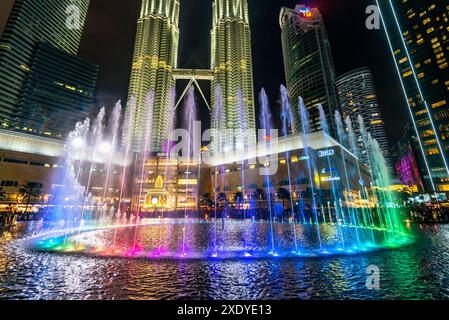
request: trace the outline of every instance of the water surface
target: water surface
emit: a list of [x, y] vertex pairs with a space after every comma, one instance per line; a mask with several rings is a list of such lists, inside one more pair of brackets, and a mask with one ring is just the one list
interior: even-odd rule
[[[416, 240], [414, 244], [398, 248], [371, 252], [365, 254], [310, 258], [227, 259], [223, 260], [205, 259], [184, 260], [180, 259], [159, 260], [100, 257], [75, 254], [60, 254], [52, 252], [40, 252], [30, 249], [26, 238], [38, 232], [43, 226], [38, 223], [22, 223], [9, 230], [0, 232], [0, 299], [424, 299], [449, 299], [449, 225], [434, 225], [415, 228]], [[380, 290], [367, 290], [365, 283], [367, 278], [366, 267], [370, 265], [378, 265], [381, 275]]]

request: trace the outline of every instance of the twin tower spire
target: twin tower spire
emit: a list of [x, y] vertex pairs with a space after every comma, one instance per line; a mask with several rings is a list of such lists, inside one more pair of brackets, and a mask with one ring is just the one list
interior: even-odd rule
[[[156, 152], [161, 150], [168, 138], [171, 125], [170, 106], [173, 102], [176, 82], [174, 75], [177, 69], [179, 36], [180, 32], [179, 27], [180, 0], [142, 0], [141, 10], [138, 22], [129, 90], [129, 99], [134, 97], [136, 101], [136, 113], [133, 137], [134, 151], [142, 151], [144, 143], [149, 107], [147, 101], [148, 92], [154, 91], [154, 99], [151, 149]], [[256, 129], [252, 61], [251, 36], [249, 21], [247, 0], [214, 0], [212, 4], [211, 57], [211, 70], [206, 70], [211, 76], [212, 96], [211, 121], [212, 127], [223, 131], [227, 129], [239, 130], [243, 129], [251, 131], [246, 143], [256, 143]], [[216, 112], [216, 91], [221, 91], [222, 97], [221, 112]], [[234, 137], [225, 143], [235, 145]], [[191, 72], [193, 78], [197, 72]]]

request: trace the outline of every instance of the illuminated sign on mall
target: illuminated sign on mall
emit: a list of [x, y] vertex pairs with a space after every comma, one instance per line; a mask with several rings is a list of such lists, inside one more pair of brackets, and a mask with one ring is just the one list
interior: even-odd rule
[[310, 8], [303, 8], [299, 10], [300, 15], [305, 18], [310, 18], [314, 15], [313, 14], [310, 10]]
[[334, 155], [335, 153], [334, 149], [328, 149], [324, 150], [318, 151], [318, 156], [322, 158], [323, 157], [328, 157]]
[[323, 177], [322, 176], [321, 181], [326, 182], [336, 181], [340, 181], [342, 179], [339, 177]]

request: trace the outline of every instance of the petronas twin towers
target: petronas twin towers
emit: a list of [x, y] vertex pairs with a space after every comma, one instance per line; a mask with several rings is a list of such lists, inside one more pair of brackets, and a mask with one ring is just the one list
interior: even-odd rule
[[[129, 98], [134, 96], [136, 100], [136, 121], [133, 136], [133, 143], [135, 151], [142, 151], [148, 109], [147, 96], [149, 91], [154, 91], [152, 151], [160, 151], [164, 143], [168, 138], [170, 125], [170, 110], [169, 106], [173, 99], [172, 94], [179, 71], [177, 66], [178, 56], [180, 0], [142, 0], [141, 12], [138, 21], [137, 31], [129, 91]], [[193, 79], [199, 74], [206, 74], [211, 82], [213, 94], [220, 86], [223, 98], [222, 112], [217, 113], [215, 109], [215, 97], [212, 93], [211, 124], [213, 128], [221, 130], [248, 130], [252, 133], [247, 138], [248, 143], [256, 143], [256, 128], [252, 63], [251, 34], [248, 15], [248, 7], [247, 0], [214, 0], [212, 5], [213, 9], [213, 24], [211, 34], [211, 70], [191, 70], [189, 76]], [[190, 72], [183, 70], [184, 76]], [[236, 141], [227, 141], [232, 144]]]

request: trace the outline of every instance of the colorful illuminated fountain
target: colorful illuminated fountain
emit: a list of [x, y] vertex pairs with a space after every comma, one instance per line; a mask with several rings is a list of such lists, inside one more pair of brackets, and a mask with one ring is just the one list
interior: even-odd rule
[[[278, 140], [284, 146], [293, 141], [294, 148], [275, 149], [270, 144], [275, 141], [268, 98], [263, 90], [260, 95], [260, 123], [263, 148], [262, 165], [256, 180], [262, 179], [257, 192], [253, 192], [255, 165], [247, 158], [233, 165], [222, 161], [203, 169], [211, 173], [199, 179], [211, 179], [212, 206], [208, 214], [202, 214], [198, 207], [178, 206], [178, 199], [172, 193], [189, 195], [194, 187], [190, 182], [174, 187], [162, 177], [167, 176], [168, 167], [159, 172], [152, 188], [145, 188], [146, 164], [151, 158], [150, 150], [153, 94], [148, 94], [147, 134], [144, 138], [144, 150], [137, 154], [132, 145], [132, 134], [136, 116], [134, 99], [129, 102], [124, 120], [122, 144], [119, 144], [122, 107], [118, 102], [105, 126], [106, 113], [103, 108], [92, 124], [89, 119], [78, 124], [67, 140], [63, 162], [64, 172], [55, 178], [55, 191], [51, 205], [52, 230], [32, 240], [34, 249], [52, 252], [151, 258], [195, 258], [199, 259], [238, 258], [301, 257], [337, 254], [352, 254], [389, 247], [399, 246], [410, 242], [410, 237], [403, 225], [401, 213], [387, 188], [390, 184], [388, 171], [378, 144], [365, 129], [362, 118], [358, 119], [364, 144], [364, 150], [359, 149], [350, 118], [343, 120], [339, 112], [335, 114], [338, 142], [330, 136], [329, 127], [322, 107], [318, 106], [323, 133], [310, 132], [308, 110], [301, 99], [297, 107], [301, 123], [295, 125], [287, 90], [281, 86], [281, 111], [282, 137]], [[194, 92], [191, 88], [185, 100], [186, 119], [185, 126], [190, 134], [193, 130], [196, 114]], [[191, 169], [198, 170], [193, 151], [194, 143], [189, 135], [185, 175], [177, 178], [191, 182]], [[236, 149], [245, 149], [246, 120], [242, 118]], [[273, 175], [269, 169], [273, 154], [280, 157], [283, 169]], [[221, 139], [210, 149], [219, 154], [228, 154], [230, 149], [221, 142], [229, 139]], [[92, 185], [100, 171], [103, 178], [100, 194], [93, 192]], [[239, 180], [237, 190], [231, 199], [226, 185], [233, 179]], [[222, 113], [221, 90], [217, 87], [215, 112]], [[358, 159], [363, 150], [368, 155], [369, 170]], [[174, 98], [169, 111], [173, 128], [174, 116]], [[273, 178], [281, 180], [283, 188], [275, 189]], [[241, 110], [245, 109], [243, 97], [239, 93], [238, 102]], [[153, 215], [146, 219], [144, 213], [149, 209]], [[172, 157], [169, 149], [166, 160]]]

